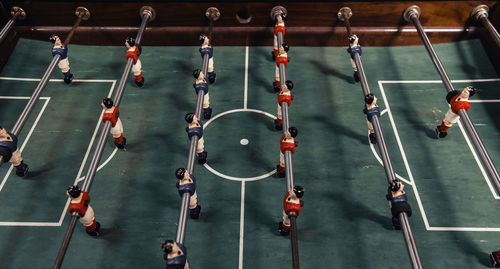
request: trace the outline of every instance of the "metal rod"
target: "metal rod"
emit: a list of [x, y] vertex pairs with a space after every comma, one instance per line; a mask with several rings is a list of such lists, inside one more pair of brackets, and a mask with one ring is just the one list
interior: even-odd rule
[[[299, 257], [298, 242], [297, 229], [296, 216], [292, 215], [289, 215], [290, 222], [291, 228], [291, 238], [290, 236], [292, 251], [292, 261], [294, 269], [300, 269]], [[294, 187], [293, 168], [292, 155], [291, 151], [284, 151], [285, 161], [285, 165], [286, 187], [287, 192], [291, 191]], [[290, 126], [289, 121], [288, 106], [287, 102], [281, 102], [282, 116], [282, 125], [283, 133], [287, 132]], [[286, 66], [282, 62], [278, 67], [279, 71], [280, 87], [286, 84]], [[277, 32], [277, 44], [278, 50], [282, 45], [284, 41], [282, 32]], [[278, 16], [282, 15], [277, 15], [275, 19], [278, 20]]]
[[[68, 229], [66, 232], [63, 242], [60, 248], [59, 252], [65, 251], [67, 248], [71, 239], [73, 232], [73, 230]], [[58, 255], [55, 263], [54, 268], [60, 268], [62, 264], [64, 257], [64, 255]], [[75, 226], [78, 219], [78, 216], [76, 215], [72, 215], [70, 221], [70, 226]]]
[[299, 259], [298, 242], [298, 238], [296, 224], [296, 216], [291, 215], [293, 216], [289, 216], [291, 225], [291, 242], [292, 254], [292, 258], [293, 268], [295, 269], [299, 269], [300, 267]]
[[349, 14], [350, 8], [349, 10], [345, 9], [343, 9], [342, 12], [342, 14], [344, 17], [345, 26], [348, 34], [348, 37], [351, 37], [353, 35], [351, 29], [351, 27], [349, 19]]
[[6, 38], [8, 31], [9, 33], [13, 26], [14, 25], [15, 19], [17, 16], [17, 15], [15, 16], [7, 22], [7, 23], [3, 28], [0, 33], [0, 43], [2, 43], [5, 38], [5, 36]]
[[[412, 6], [407, 9], [404, 14], [407, 21], [412, 21], [428, 52], [431, 57], [431, 59], [439, 74], [447, 91], [450, 92], [454, 90], [450, 80], [447, 74], [431, 44], [419, 20], [420, 10], [417, 6]], [[500, 176], [493, 162], [467, 113], [463, 108], [457, 112], [459, 113], [461, 119], [474, 143], [476, 150], [479, 154], [483, 163], [486, 167], [491, 179], [494, 183], [499, 193], [500, 193]]]
[[[180, 207], [178, 223], [176, 235], [176, 242], [183, 244], [186, 230], [187, 222], [187, 214], [189, 207], [189, 201], [190, 197], [188, 193], [184, 193], [181, 199], [181, 205]], [[190, 145], [186, 167], [187, 173], [193, 174], [196, 155], [196, 151], [198, 143], [198, 136], [193, 136], [190, 141]], [[203, 101], [204, 97], [204, 90], [199, 90], [197, 95], [197, 99], [195, 111], [195, 114], [198, 119], [201, 119]], [[202, 61], [202, 72], [207, 79], [207, 73], [209, 61], [209, 55], [204, 53]], [[213, 20], [210, 20], [211, 25], [212, 24]], [[208, 34], [211, 35], [211, 29]], [[211, 37], [208, 38], [211, 40]]]
[[500, 45], [500, 36], [498, 32], [494, 27], [490, 21], [487, 16], [481, 16], [480, 20], [482, 24], [489, 32], [491, 36], [494, 40], [499, 47]]
[[475, 20], [480, 21], [484, 28], [488, 30], [491, 36], [498, 46], [500, 46], [500, 35], [491, 23], [488, 18], [489, 14], [489, 7], [486, 5], [479, 5], [475, 7], [471, 13], [470, 17]]
[[420, 259], [416, 246], [409, 221], [407, 214], [403, 212], [399, 214], [399, 219], [402, 226], [402, 228], [407, 246], [412, 263], [414, 269], [415, 268], [423, 268]]
[[0, 33], [0, 43], [2, 43], [7, 35], [9, 33], [13, 26], [15, 22], [18, 18], [22, 20], [23, 19], [26, 17], [26, 13], [25, 12], [22, 8], [15, 6], [16, 7], [12, 7], [11, 10], [12, 17], [3, 28], [1, 32]]
[[76, 30], [80, 24], [82, 20], [82, 19], [85, 14], [84, 12], [80, 12], [78, 16], [77, 20], [73, 26], [70, 32], [66, 38], [64, 42], [65, 45], [68, 45], [70, 42]]
[[[106, 143], [108, 134], [111, 128], [111, 124], [108, 120], [104, 125], [100, 135], [90, 164], [82, 186], [82, 191], [89, 192], [92, 183], [97, 169], [98, 164], [102, 155], [105, 143]], [[62, 245], [59, 251], [54, 268], [56, 269], [60, 268], [65, 255], [73, 232], [75, 228], [77, 216], [72, 214], [72, 218], [68, 228]], [[118, 107], [125, 87], [125, 83], [130, 73], [132, 67], [133, 59], [128, 59], [126, 66], [121, 78], [114, 100], [114, 104]], [[140, 40], [144, 31], [147, 22], [150, 17], [149, 14], [144, 14], [142, 18], [142, 23], [135, 41]]]
[[[386, 144], [378, 116], [374, 115], [371, 120], [376, 136], [377, 142], [381, 155], [387, 179], [389, 185], [391, 185], [395, 179], [395, 174]], [[414, 268], [422, 268], [419, 255], [407, 216], [405, 212], [402, 212], [399, 216], [405, 239], [410, 256], [411, 261]], [[363, 92], [363, 97], [370, 93], [370, 89], [367, 80], [363, 65], [359, 53], [355, 51], [354, 57], [355, 63], [358, 71]], [[349, 18], [345, 12], [343, 12], [343, 19], [348, 26], [349, 24]], [[352, 32], [349, 36], [352, 36]]]

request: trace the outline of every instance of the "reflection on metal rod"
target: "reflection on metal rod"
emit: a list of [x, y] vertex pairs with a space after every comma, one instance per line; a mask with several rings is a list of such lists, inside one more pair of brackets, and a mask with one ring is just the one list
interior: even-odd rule
[[488, 18], [489, 7], [486, 5], [480, 5], [473, 9], [471, 13], [471, 17], [476, 20], [481, 22], [481, 23], [488, 31], [493, 39], [500, 48], [500, 36], [498, 32], [494, 27]]
[[23, 20], [24, 18], [25, 20], [26, 15], [25, 11], [21, 8], [16, 6], [11, 8], [11, 13], [12, 17], [3, 28], [0, 33], [0, 43], [2, 43], [7, 35], [10, 31], [14, 24], [17, 19]]
[[[409, 22], [413, 22], [430, 56], [433, 63], [442, 79], [447, 92], [450, 92], [454, 90], [450, 80], [447, 75], [444, 68], [441, 63], [428, 38], [424, 31], [419, 19], [420, 15], [420, 8], [417, 6], [411, 6], [404, 11], [404, 19]], [[500, 176], [483, 143], [469, 117], [465, 110], [461, 108], [458, 112], [461, 119], [474, 143], [476, 150], [479, 154], [483, 163], [486, 167], [491, 179], [494, 183], [499, 193], [500, 193]]]

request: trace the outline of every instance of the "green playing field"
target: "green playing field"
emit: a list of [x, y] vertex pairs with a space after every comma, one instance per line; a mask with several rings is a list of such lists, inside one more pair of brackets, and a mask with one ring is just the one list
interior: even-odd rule
[[[300, 262], [303, 268], [412, 268], [403, 234], [393, 229], [387, 199], [387, 179], [379, 158], [378, 147], [369, 144], [361, 86], [354, 82], [348, 54], [342, 47], [292, 47], [289, 53], [291, 59], [286, 76], [294, 82], [294, 100], [289, 110], [290, 124], [297, 127], [299, 144], [293, 157], [294, 182], [305, 187], [304, 206], [298, 222]], [[362, 57], [369, 84], [383, 112], [380, 120], [395, 171], [404, 183], [413, 212], [410, 222], [423, 266], [429, 268], [479, 268], [489, 266], [488, 253], [500, 247], [499, 196], [490, 182], [461, 125], [454, 125], [445, 139], [436, 140], [433, 128], [440, 123], [448, 108], [445, 98], [446, 92], [423, 46], [411, 47], [364, 47]], [[196, 165], [197, 191], [202, 214], [199, 220], [188, 219], [185, 243], [191, 268], [291, 268], [290, 238], [279, 236], [277, 230], [282, 212], [282, 202], [287, 183], [272, 173], [279, 161], [279, 132], [274, 130], [273, 119], [277, 109], [277, 97], [271, 88], [276, 65], [269, 58], [271, 47], [214, 47], [214, 54], [217, 82], [210, 87], [210, 101], [214, 111], [213, 119], [205, 123], [204, 137], [208, 158], [207, 166]], [[175, 239], [180, 206], [180, 197], [175, 186], [175, 169], [186, 165], [189, 146], [184, 115], [194, 111], [196, 99], [191, 72], [202, 64], [197, 47], [144, 47], [141, 57], [146, 86], [138, 88], [130, 75], [120, 107], [128, 151], [116, 151], [110, 135], [90, 194], [97, 221], [102, 225], [103, 237], [91, 238], [78, 223], [62, 267], [81, 268], [164, 268], [161, 245], [165, 239]], [[0, 173], [0, 268], [48, 268], [53, 265], [68, 225], [66, 187], [76, 182], [80, 184], [92, 156], [94, 139], [100, 131], [101, 99], [114, 94], [125, 65], [125, 47], [69, 46], [69, 60], [75, 79], [71, 85], [65, 84], [57, 67], [20, 135], [19, 144], [31, 171], [25, 179], [17, 177], [9, 164], [3, 164]], [[478, 40], [434, 45], [456, 89], [472, 84], [479, 92], [472, 99], [469, 114], [494, 162], [500, 163], [499, 119], [500, 83]], [[8, 63], [0, 74], [0, 124], [8, 129], [12, 127], [51, 60], [51, 43], [21, 39]]]

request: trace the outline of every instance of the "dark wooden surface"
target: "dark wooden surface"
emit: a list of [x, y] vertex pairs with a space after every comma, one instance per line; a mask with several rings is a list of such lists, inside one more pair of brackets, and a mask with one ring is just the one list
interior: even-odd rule
[[[472, 9], [479, 4], [495, 5], [495, 1], [470, 1], [380, 2], [216, 2], [65, 2], [19, 2], [13, 1], [5, 4], [5, 9], [9, 10], [13, 6], [22, 6], [28, 15], [25, 21], [17, 21], [15, 30], [23, 37], [44, 40], [53, 32], [61, 34], [68, 31], [76, 18], [74, 11], [77, 6], [86, 6], [92, 14], [88, 21], [83, 21], [72, 43], [100, 45], [122, 45], [124, 37], [135, 34], [141, 20], [139, 11], [142, 6], [151, 5], [157, 13], [156, 19], [148, 23], [148, 29], [142, 45], [197, 45], [196, 36], [205, 30], [209, 22], [204, 15], [207, 8], [211, 6], [217, 7], [222, 15], [214, 24], [217, 36], [214, 40], [219, 45], [247, 45], [247, 34], [251, 41], [250, 45], [268, 45], [272, 38], [269, 34], [273, 25], [269, 11], [277, 4], [283, 5], [288, 10], [287, 27], [287, 40], [296, 45], [305, 46], [326, 45], [330, 46], [343, 45], [346, 40], [342, 37], [330, 37], [343, 32], [344, 24], [337, 19], [336, 14], [341, 7], [349, 6], [354, 13], [350, 23], [357, 28], [357, 34], [367, 36], [363, 40], [364, 45], [388, 46], [393, 45], [412, 45], [419, 44], [418, 38], [401, 38], [398, 30], [405, 26], [414, 27], [405, 23], [402, 18], [403, 11], [412, 4], [420, 5], [422, 11], [421, 22], [425, 27], [444, 27], [455, 31], [432, 36], [433, 42], [438, 43], [454, 41], [460, 38], [470, 38], [474, 35], [457, 32], [471, 25], [469, 16]], [[247, 25], [240, 24], [236, 19], [236, 12], [246, 8], [252, 16], [252, 21]], [[404, 32], [403, 36], [408, 37], [412, 35]]]
[[[156, 12], [156, 19], [149, 22], [142, 44], [158, 46], [181, 45], [198, 45], [198, 34], [208, 31], [208, 20], [204, 15], [207, 8], [213, 6], [218, 8], [221, 13], [220, 19], [214, 23], [213, 37], [213, 45], [239, 46], [243, 45], [258, 46], [272, 45], [273, 21], [270, 17], [270, 10], [277, 5], [283, 5], [288, 11], [286, 41], [293, 46], [346, 46], [346, 33], [344, 23], [338, 20], [336, 14], [341, 7], [347, 6], [352, 9], [353, 15], [350, 21], [354, 31], [360, 38], [363, 46], [386, 46], [421, 45], [422, 41], [416, 32], [414, 26], [403, 21], [402, 14], [409, 5], [418, 5], [422, 11], [420, 21], [425, 28], [432, 43], [442, 43], [481, 37], [485, 46], [493, 61], [497, 57], [490, 39], [479, 33], [482, 28], [470, 19], [470, 11], [480, 3], [490, 6], [490, 18], [497, 28], [500, 22], [496, 1], [442, 1], [408, 2], [404, 1], [346, 2], [329, 1], [307, 2], [303, 1], [271, 2], [263, 1], [241, 2], [224, 1], [216, 2], [177, 2], [95, 1], [80, 2], [76, 1], [6, 1], [0, 7], [0, 14], [9, 14], [11, 6], [20, 6], [27, 12], [27, 18], [22, 21], [17, 21], [14, 30], [17, 35], [9, 40], [15, 40], [19, 37], [47, 41], [50, 34], [55, 33], [64, 37], [70, 30], [76, 19], [74, 12], [77, 6], [85, 6], [91, 13], [90, 19], [82, 22], [71, 42], [75, 44], [94, 45], [122, 45], [126, 37], [136, 35], [141, 19], [139, 11], [142, 6], [151, 5]], [[236, 18], [236, 13], [243, 9], [248, 10], [252, 17], [250, 24], [240, 24]], [[11, 51], [12, 46], [0, 44], [0, 66]], [[2, 18], [4, 25], [7, 19]]]

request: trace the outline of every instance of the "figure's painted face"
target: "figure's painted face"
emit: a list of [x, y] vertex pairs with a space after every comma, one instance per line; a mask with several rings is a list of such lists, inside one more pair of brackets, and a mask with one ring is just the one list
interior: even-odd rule
[[4, 136], [7, 135], [7, 131], [3, 128], [0, 128], [0, 135]]

